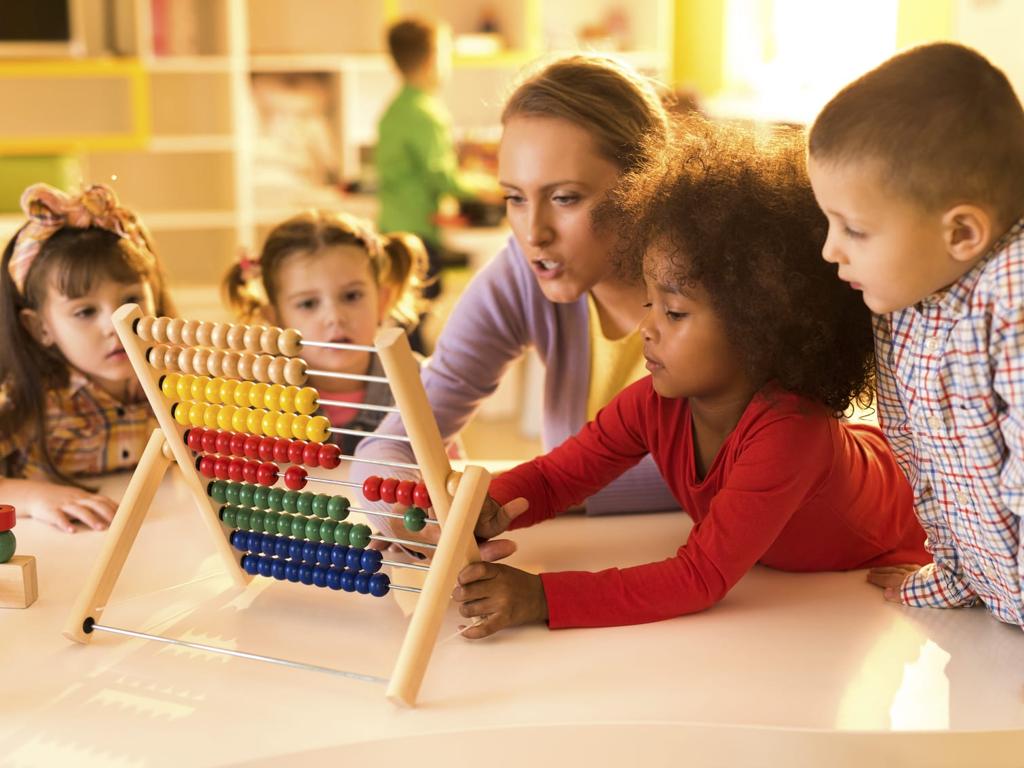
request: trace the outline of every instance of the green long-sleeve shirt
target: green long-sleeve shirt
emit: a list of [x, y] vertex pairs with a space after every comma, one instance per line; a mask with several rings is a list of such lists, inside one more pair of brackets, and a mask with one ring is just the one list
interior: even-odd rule
[[408, 231], [437, 243], [440, 237], [435, 219], [441, 196], [449, 194], [462, 198], [473, 196], [473, 190], [459, 179], [457, 160], [452, 141], [449, 115], [439, 100], [425, 91], [405, 85], [380, 119], [376, 161], [379, 182], [380, 224], [381, 232]]

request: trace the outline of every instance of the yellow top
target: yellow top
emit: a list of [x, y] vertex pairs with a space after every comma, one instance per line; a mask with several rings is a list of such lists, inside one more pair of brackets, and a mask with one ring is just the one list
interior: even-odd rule
[[640, 332], [636, 330], [619, 339], [608, 339], [603, 331], [597, 307], [592, 295], [588, 294], [588, 305], [591, 348], [590, 369], [590, 382], [587, 404], [587, 419], [592, 420], [600, 409], [625, 387], [647, 375], [642, 349], [643, 344]]

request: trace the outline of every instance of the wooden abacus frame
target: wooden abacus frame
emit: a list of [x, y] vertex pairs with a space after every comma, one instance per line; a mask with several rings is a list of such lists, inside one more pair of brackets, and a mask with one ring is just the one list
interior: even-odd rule
[[[462, 476], [453, 473], [405, 334], [400, 328], [384, 328], [378, 332], [374, 341], [441, 529], [441, 536], [415, 608], [387, 688], [387, 697], [395, 703], [414, 706], [459, 569], [480, 558], [472, 533], [491, 478], [483, 468], [470, 466]], [[144, 317], [137, 304], [125, 304], [113, 314], [113, 324], [160, 425], [152, 434], [115, 515], [101, 553], [76, 602], [62, 634], [77, 643], [88, 643], [118, 578], [162, 478], [173, 462], [177, 463], [220, 559], [237, 587], [244, 587], [252, 577], [241, 569], [218, 516], [198, 474], [191, 451], [183, 439], [184, 430], [172, 416], [154, 370], [147, 360], [148, 342], [136, 335], [136, 322]]]

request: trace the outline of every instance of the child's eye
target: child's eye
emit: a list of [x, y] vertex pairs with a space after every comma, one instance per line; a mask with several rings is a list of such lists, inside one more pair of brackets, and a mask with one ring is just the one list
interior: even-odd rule
[[95, 315], [96, 311], [95, 308], [86, 306], [88, 307], [81, 307], [75, 310], [73, 314], [74, 317], [80, 319], [86, 319], [90, 318]]
[[349, 291], [343, 294], [343, 299], [345, 302], [352, 303], [359, 301], [363, 298], [364, 294], [361, 290], [352, 290], [354, 291]]
[[297, 309], [308, 311], [312, 310], [316, 308], [318, 303], [317, 299], [311, 298], [299, 301], [296, 305]]
[[510, 193], [503, 196], [506, 204], [511, 204], [516, 205], [522, 203], [525, 199], [520, 195]]
[[665, 314], [668, 319], [673, 322], [681, 320], [687, 317], [689, 313], [683, 312], [678, 312], [669, 310], [665, 310]]
[[570, 205], [576, 203], [580, 199], [578, 195], [557, 195], [552, 198], [552, 200], [559, 205]]
[[652, 307], [653, 306], [652, 302], [647, 302], [643, 304], [642, 305], [643, 308], [648, 309]]
[[865, 235], [865, 233], [852, 229], [848, 226], [844, 226], [844, 233], [849, 237], [855, 239], [863, 238]]

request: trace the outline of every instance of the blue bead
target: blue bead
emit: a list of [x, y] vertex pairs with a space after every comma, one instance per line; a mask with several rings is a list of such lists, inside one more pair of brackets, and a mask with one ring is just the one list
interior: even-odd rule
[[274, 554], [280, 558], [288, 558], [290, 540], [286, 537], [279, 537], [275, 539]]
[[341, 588], [347, 592], [355, 592], [355, 572], [346, 569], [341, 572], [340, 579]]
[[369, 594], [370, 590], [369, 584], [370, 574], [360, 572], [355, 578], [355, 584], [357, 592], [364, 594]]
[[276, 554], [278, 538], [271, 534], [264, 534], [263, 536], [262, 553], [272, 556]]
[[351, 548], [347, 554], [346, 561], [346, 566], [350, 569], [356, 570], [356, 571], [360, 570], [361, 558], [363, 550], [358, 548]]
[[260, 576], [269, 577], [272, 575], [272, 562], [270, 558], [264, 557], [259, 557], [258, 562], [258, 570]]
[[369, 590], [371, 595], [378, 597], [383, 597], [388, 593], [390, 586], [390, 581], [388, 576], [383, 573], [374, 573], [369, 580]]
[[240, 551], [245, 551], [245, 541], [242, 540], [243, 534], [240, 530], [235, 530], [230, 533], [229, 540], [230, 544], [236, 549]]
[[249, 575], [258, 575], [258, 566], [257, 557], [250, 555], [243, 555], [241, 563], [243, 568]]
[[341, 590], [341, 571], [332, 568], [327, 570], [327, 577], [326, 582], [328, 587], [333, 590]]
[[299, 582], [299, 566], [294, 562], [288, 561], [285, 565], [285, 575], [287, 580], [291, 582]]
[[305, 564], [299, 565], [299, 580], [304, 584], [309, 585], [313, 584], [313, 573], [312, 566]]
[[273, 559], [272, 564], [271, 575], [278, 580], [284, 580], [286, 577], [286, 572], [285, 563], [283, 560]]
[[303, 542], [300, 540], [293, 539], [289, 541], [288, 557], [293, 560], [298, 561], [301, 559]]
[[322, 543], [317, 546], [316, 553], [316, 563], [326, 565], [330, 563], [330, 559], [332, 546], [324, 543]]
[[261, 534], [253, 532], [247, 532], [247, 546], [250, 552], [258, 552], [261, 538]]
[[318, 587], [327, 587], [327, 578], [328, 568], [321, 566], [313, 566], [313, 584]]
[[375, 573], [380, 570], [383, 557], [381, 551], [368, 549], [363, 551], [361, 558], [361, 569], [366, 572], [371, 573]]
[[308, 541], [303, 543], [302, 552], [302, 561], [311, 564], [315, 562], [316, 558], [317, 544]]
[[344, 568], [346, 564], [347, 554], [349, 549], [348, 546], [342, 545], [336, 545], [332, 547], [330, 558], [330, 564], [339, 568]]

